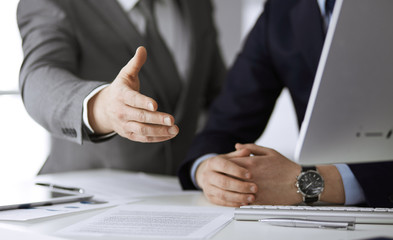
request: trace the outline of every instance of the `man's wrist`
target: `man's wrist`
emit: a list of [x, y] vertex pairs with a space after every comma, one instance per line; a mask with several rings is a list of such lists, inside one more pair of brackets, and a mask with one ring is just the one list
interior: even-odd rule
[[345, 195], [343, 183], [340, 173], [334, 165], [321, 165], [316, 167], [318, 171], [324, 179], [325, 183], [325, 187], [320, 197], [320, 201], [325, 202], [339, 204], [344, 204], [345, 202]]
[[105, 139], [110, 137], [116, 134], [115, 132], [110, 132], [106, 134], [98, 135], [90, 123], [91, 123], [92, 119], [90, 111], [92, 110], [89, 106], [90, 101], [93, 101], [97, 94], [109, 85], [110, 84], [105, 84], [96, 88], [88, 94], [85, 98], [83, 102], [83, 115], [82, 113], [83, 119], [83, 123], [86, 127], [88, 130], [90, 135], [97, 135], [95, 139]]
[[202, 189], [198, 186], [196, 178], [196, 172], [198, 168], [201, 163], [209, 158], [219, 155], [217, 154], [211, 153], [202, 156], [195, 160], [191, 167], [190, 172], [190, 174], [192, 182], [197, 189], [201, 190]]

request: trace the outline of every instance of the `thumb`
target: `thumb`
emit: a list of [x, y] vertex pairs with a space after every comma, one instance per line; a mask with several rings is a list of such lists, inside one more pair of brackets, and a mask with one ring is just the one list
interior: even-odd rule
[[251, 152], [249, 149], [243, 148], [245, 149], [238, 149], [235, 151], [228, 153], [224, 155], [227, 158], [234, 158], [245, 157], [250, 156]]
[[126, 80], [131, 83], [132, 83], [132, 88], [139, 91], [139, 79], [138, 75], [147, 58], [147, 53], [145, 48], [143, 47], [138, 47], [134, 56], [122, 69], [119, 74], [119, 78], [120, 77]]
[[257, 144], [241, 144], [237, 143], [235, 146], [236, 150], [240, 150], [247, 149], [252, 153], [250, 154], [257, 155], [267, 155], [271, 153], [272, 153], [273, 149], [268, 148], [256, 145]]

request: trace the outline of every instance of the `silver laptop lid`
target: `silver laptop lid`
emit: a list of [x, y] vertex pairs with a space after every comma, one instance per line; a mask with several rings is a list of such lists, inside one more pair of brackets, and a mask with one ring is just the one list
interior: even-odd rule
[[294, 159], [301, 164], [348, 163], [393, 160], [393, 17], [393, 0], [337, 0], [325, 42], [315, 79], [304, 121], [302, 125]]

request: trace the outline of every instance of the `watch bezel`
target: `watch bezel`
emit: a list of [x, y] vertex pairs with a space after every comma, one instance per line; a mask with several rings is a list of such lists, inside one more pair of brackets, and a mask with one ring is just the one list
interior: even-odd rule
[[[302, 194], [303, 198], [313, 198], [318, 197], [318, 200], [321, 193], [322, 193], [325, 187], [325, 182], [323, 178], [320, 173], [316, 170], [308, 170], [306, 171], [302, 171], [297, 177], [296, 186], [298, 190], [296, 191], [301, 194]], [[310, 173], [313, 173], [318, 175], [322, 184], [322, 187], [319, 187], [319, 192], [315, 194], [311, 195], [304, 192], [302, 188], [301, 190], [301, 186], [299, 183], [300, 179], [305, 175]]]

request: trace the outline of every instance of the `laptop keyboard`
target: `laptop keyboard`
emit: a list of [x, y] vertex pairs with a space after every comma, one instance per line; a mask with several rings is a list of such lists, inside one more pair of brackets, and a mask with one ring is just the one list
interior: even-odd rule
[[357, 223], [376, 224], [393, 224], [393, 208], [378, 208], [335, 206], [293, 206], [259, 205], [250, 205], [244, 206], [235, 209], [234, 220], [251, 221], [255, 221], [272, 218], [291, 218], [311, 220], [330, 221], [349, 221]]

